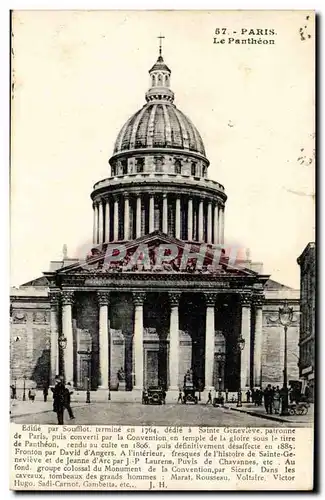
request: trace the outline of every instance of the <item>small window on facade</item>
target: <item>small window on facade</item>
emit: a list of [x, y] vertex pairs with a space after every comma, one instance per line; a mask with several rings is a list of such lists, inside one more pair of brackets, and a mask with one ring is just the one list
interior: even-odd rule
[[162, 76], [160, 73], [158, 76], [158, 84], [159, 86], [162, 85]]
[[142, 173], [144, 169], [144, 159], [142, 158], [138, 158], [136, 161], [136, 172], [138, 173]]
[[206, 177], [207, 173], [207, 169], [206, 166], [203, 166], [202, 173], [203, 177]]
[[157, 158], [155, 158], [155, 171], [158, 172], [163, 172], [163, 159], [159, 157]]
[[196, 164], [194, 161], [191, 165], [191, 174], [192, 176], [196, 176]]
[[112, 165], [111, 168], [111, 173], [112, 177], [116, 176], [116, 165]]
[[182, 168], [180, 160], [176, 160], [175, 163], [175, 173], [177, 174], [181, 174], [182, 172]]
[[124, 160], [121, 162], [122, 166], [122, 171], [123, 175], [126, 175], [128, 172], [128, 165], [127, 160]]

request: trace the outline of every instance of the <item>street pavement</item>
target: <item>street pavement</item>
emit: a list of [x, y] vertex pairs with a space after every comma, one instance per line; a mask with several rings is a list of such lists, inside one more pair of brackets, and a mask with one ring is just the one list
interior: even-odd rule
[[[201, 405], [168, 404], [164, 405], [143, 405], [139, 403], [132, 403], [96, 402], [88, 404], [84, 403], [71, 403], [75, 417], [71, 422], [65, 412], [65, 424], [130, 425], [149, 425], [180, 426], [184, 425], [195, 426], [260, 427], [304, 427], [312, 425], [312, 420], [306, 421], [301, 421], [301, 417], [291, 417], [282, 421], [266, 419], [264, 410], [260, 409], [260, 413], [251, 414], [253, 409], [243, 406], [240, 410], [230, 406], [224, 408]], [[57, 424], [56, 414], [52, 410], [52, 400], [45, 403], [41, 401], [30, 402], [14, 401], [11, 407], [11, 421], [20, 424]]]
[[281, 416], [273, 412], [272, 415], [267, 414], [265, 410], [264, 405], [258, 406], [251, 404], [243, 404], [243, 406], [239, 408], [234, 404], [225, 405], [230, 408], [234, 411], [242, 412], [251, 415], [258, 416], [261, 418], [267, 419], [271, 421], [280, 421], [284, 422], [288, 424], [292, 423], [297, 424], [301, 424], [301, 426], [313, 426], [314, 420], [314, 404], [310, 404], [310, 407], [306, 415]]

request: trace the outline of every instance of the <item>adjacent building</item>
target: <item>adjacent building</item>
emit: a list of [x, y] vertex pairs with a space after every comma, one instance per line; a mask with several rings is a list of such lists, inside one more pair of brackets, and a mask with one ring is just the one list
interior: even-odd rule
[[301, 300], [300, 309], [301, 313], [300, 318], [299, 358], [299, 368], [300, 376], [309, 386], [311, 393], [311, 397], [314, 398], [315, 356], [315, 311], [316, 289], [316, 279], [315, 272], [316, 266], [315, 257], [315, 243], [310, 242], [304, 250], [297, 260], [300, 267], [300, 274]]

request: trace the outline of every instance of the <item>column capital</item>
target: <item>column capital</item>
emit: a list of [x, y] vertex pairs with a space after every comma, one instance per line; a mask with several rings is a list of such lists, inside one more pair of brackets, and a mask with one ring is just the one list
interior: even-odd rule
[[179, 303], [182, 293], [180, 292], [170, 292], [168, 293], [169, 297], [169, 300], [171, 307], [176, 307], [180, 304]]
[[97, 292], [97, 297], [99, 305], [100, 306], [108, 306], [109, 304], [110, 295], [109, 292]]
[[167, 199], [167, 193], [163, 193], [163, 199]]
[[63, 291], [62, 294], [62, 304], [63, 306], [67, 305], [71, 305], [73, 304], [74, 296], [74, 291]]
[[217, 293], [213, 293], [205, 292], [204, 294], [206, 302], [206, 306], [208, 307], [215, 306], [216, 298], [217, 300], [218, 295]]
[[133, 302], [135, 306], [139, 306], [143, 305], [146, 295], [144, 292], [133, 292]]
[[253, 303], [256, 308], [262, 308], [262, 307], [264, 303], [265, 299], [264, 295], [256, 295], [254, 296], [253, 297]]
[[251, 307], [252, 297], [253, 296], [249, 293], [245, 292], [239, 294], [240, 302], [241, 306], [244, 307]]
[[50, 292], [49, 295], [50, 302], [51, 308], [58, 307], [60, 302], [61, 297], [61, 293], [58, 291], [54, 292]]

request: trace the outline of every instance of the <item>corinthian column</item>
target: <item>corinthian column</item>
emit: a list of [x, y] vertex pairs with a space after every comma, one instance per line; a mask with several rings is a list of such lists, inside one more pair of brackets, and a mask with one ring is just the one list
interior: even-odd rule
[[206, 294], [206, 327], [205, 350], [205, 391], [209, 391], [213, 390], [213, 383], [214, 361], [215, 339], [215, 310], [216, 294], [210, 293], [212, 294]]
[[224, 243], [224, 207], [220, 207], [219, 212], [219, 243], [222, 244]]
[[97, 294], [99, 306], [99, 365], [100, 387], [102, 389], [108, 389], [109, 383], [109, 368], [110, 364], [109, 355], [109, 340], [108, 317], [109, 293], [102, 292], [98, 292]]
[[199, 203], [198, 218], [198, 241], [201, 242], [203, 241], [203, 200], [201, 199]]
[[129, 240], [130, 218], [130, 213], [129, 198], [127, 193], [125, 193], [124, 196], [124, 240]]
[[145, 298], [145, 293], [133, 293], [133, 300], [135, 308], [134, 317], [134, 331], [133, 342], [134, 364], [135, 382], [134, 389], [139, 391], [143, 391], [143, 374], [144, 370], [143, 355], [143, 305]]
[[153, 232], [154, 230], [154, 205], [155, 199], [154, 201], [154, 196], [150, 196], [149, 203], [149, 233]]
[[93, 243], [96, 244], [97, 242], [97, 206], [94, 202], [93, 207]]
[[188, 232], [187, 239], [188, 241], [192, 241], [193, 239], [193, 202], [192, 198], [189, 198], [188, 203]]
[[105, 242], [109, 242], [110, 240], [110, 202], [107, 198], [105, 206]]
[[170, 307], [170, 327], [169, 350], [169, 391], [173, 391], [176, 393], [179, 389], [179, 304], [181, 293], [169, 293]]
[[119, 203], [118, 198], [115, 198], [114, 203], [114, 241], [117, 241], [119, 238]]
[[175, 237], [179, 239], [180, 239], [181, 235], [181, 213], [180, 198], [176, 198], [176, 205], [175, 230]]
[[98, 205], [99, 214], [98, 221], [99, 226], [98, 229], [98, 243], [102, 243], [103, 241], [103, 204], [101, 200]]
[[137, 196], [136, 205], [136, 238], [139, 238], [141, 235], [141, 196], [139, 195]]
[[73, 302], [74, 292], [70, 291], [64, 291], [62, 294], [62, 333], [66, 340], [66, 347], [63, 352], [64, 360], [64, 367], [65, 383], [70, 382], [73, 386], [73, 370], [74, 366], [73, 351], [73, 340], [72, 317], [72, 306]]
[[262, 318], [262, 314], [263, 296], [254, 298], [255, 314], [255, 321], [254, 344], [254, 357], [253, 355], [254, 363], [254, 368], [253, 372], [254, 378], [254, 386], [258, 387], [262, 387], [262, 347], [263, 341]]
[[218, 218], [219, 211], [217, 203], [214, 207], [214, 237], [213, 242], [215, 245], [219, 243], [219, 216]]
[[251, 337], [251, 296], [248, 294], [242, 294], [241, 297], [241, 335], [245, 342], [243, 350], [241, 354], [241, 371], [240, 375], [241, 385], [242, 390], [245, 390], [246, 387], [250, 387], [250, 359]]
[[51, 358], [50, 374], [50, 378], [51, 384], [54, 384], [55, 378], [59, 373], [59, 347], [58, 343], [59, 331], [59, 318], [60, 292], [50, 292], [50, 303], [51, 307], [50, 314], [51, 341], [51, 348], [50, 352]]
[[163, 213], [162, 228], [163, 226], [162, 232], [166, 234], [168, 233], [168, 203], [167, 194], [163, 194]]
[[207, 218], [207, 243], [210, 244], [212, 243], [212, 206], [211, 202], [208, 203]]

